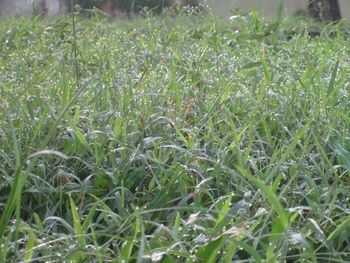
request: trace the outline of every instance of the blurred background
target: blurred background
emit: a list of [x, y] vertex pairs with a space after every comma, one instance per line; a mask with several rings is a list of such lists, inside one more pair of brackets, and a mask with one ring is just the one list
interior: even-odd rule
[[[232, 9], [239, 8], [245, 11], [249, 11], [255, 8], [264, 15], [269, 16], [274, 16], [280, 0], [207, 0], [208, 3], [212, 8], [217, 16], [228, 17]], [[296, 12], [302, 10], [306, 10], [307, 6], [307, 0], [285, 0], [285, 10], [286, 14], [292, 15]], [[350, 19], [350, 0], [339, 0], [340, 7], [343, 18]]]
[[[279, 0], [193, 0], [157, 0], [160, 1], [164, 1], [165, 5], [170, 5], [176, 2], [182, 4], [190, 2], [198, 2], [210, 6], [216, 16], [221, 17], [229, 17], [233, 9], [240, 9], [243, 11], [248, 12], [254, 8], [266, 16], [274, 16], [279, 2]], [[0, 0], [0, 13], [1, 17], [29, 15], [34, 13], [32, 12], [40, 13], [44, 13], [50, 16], [54, 16], [58, 15], [67, 9], [67, 6], [70, 0]], [[285, 0], [285, 14], [291, 15], [298, 11], [307, 9], [307, 0]], [[103, 7], [107, 13], [113, 4], [111, 3], [120, 2], [127, 2], [143, 1], [141, 0], [75, 0], [78, 2], [91, 4], [95, 3]], [[338, 0], [343, 18], [350, 19], [350, 0]], [[152, 2], [149, 0], [145, 1], [148, 2]]]

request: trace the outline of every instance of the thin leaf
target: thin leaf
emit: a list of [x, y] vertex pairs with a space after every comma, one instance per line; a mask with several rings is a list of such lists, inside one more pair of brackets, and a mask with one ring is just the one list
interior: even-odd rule
[[78, 139], [81, 144], [88, 148], [89, 148], [88, 142], [87, 141], [85, 137], [81, 131], [73, 124], [71, 124], [70, 127], [74, 132], [74, 133]]
[[71, 211], [73, 219], [73, 226], [76, 234], [80, 249], [85, 249], [86, 245], [86, 243], [82, 226], [80, 220], [80, 216], [78, 212], [78, 210], [71, 196], [69, 194], [69, 198], [71, 209]]
[[33, 248], [36, 242], [36, 238], [34, 233], [32, 229], [30, 229], [28, 230], [29, 234], [29, 238], [26, 244], [25, 248], [25, 252], [23, 258], [24, 261], [31, 261], [33, 257], [34, 248], [33, 250]]
[[350, 173], [350, 153], [340, 145], [340, 143], [334, 138], [330, 140], [330, 143], [332, 147], [333, 147], [335, 152], [344, 162], [345, 167]]
[[39, 151], [32, 154], [28, 156], [28, 159], [33, 159], [31, 158], [37, 157], [43, 155], [54, 155], [66, 160], [70, 159], [69, 158], [68, 156], [58, 151], [52, 150], [41, 150], [43, 151]]
[[244, 177], [255, 184], [262, 192], [266, 198], [271, 204], [273, 208], [276, 212], [279, 217], [279, 218], [284, 229], [285, 231], [288, 227], [289, 223], [289, 218], [288, 213], [283, 207], [278, 198], [275, 194], [272, 189], [266, 186], [262, 181], [255, 177], [249, 174], [250, 173], [244, 170], [240, 169], [239, 169]]
[[249, 69], [261, 66], [263, 64], [259, 61], [255, 62], [251, 62], [246, 64], [241, 68], [245, 69]]
[[328, 94], [326, 95], [330, 96], [333, 92], [335, 87], [335, 83], [339, 67], [339, 59], [338, 59], [333, 69], [330, 81], [328, 87]]
[[216, 262], [217, 257], [217, 253], [223, 246], [225, 239], [223, 236], [219, 238], [211, 241], [207, 244], [199, 249], [196, 255], [199, 261], [199, 262], [212, 263]]
[[82, 226], [83, 231], [87, 231], [90, 225], [91, 226], [93, 223], [93, 217], [95, 214], [97, 206], [96, 202], [91, 208], [88, 214], [84, 220], [84, 222]]
[[339, 237], [340, 234], [346, 232], [346, 230], [350, 225], [350, 216], [349, 216], [344, 220], [343, 220], [341, 224], [328, 236], [327, 240], [330, 241], [338, 237]]

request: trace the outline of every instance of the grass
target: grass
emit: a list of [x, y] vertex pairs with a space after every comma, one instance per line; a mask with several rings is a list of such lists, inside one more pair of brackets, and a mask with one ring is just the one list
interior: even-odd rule
[[[249, 15], [236, 15], [228, 24], [213, 17], [189, 16], [136, 19], [132, 22], [107, 22], [96, 17], [89, 20], [77, 18], [74, 35], [71, 18], [48, 21], [21, 19], [0, 22], [0, 183], [0, 262], [303, 262], [350, 262], [350, 149], [349, 145], [350, 127], [349, 108], [350, 50], [344, 25], [319, 27], [307, 21], [295, 22], [279, 17], [279, 24], [271, 24], [254, 12]], [[322, 33], [314, 39], [307, 33], [315, 28]]]

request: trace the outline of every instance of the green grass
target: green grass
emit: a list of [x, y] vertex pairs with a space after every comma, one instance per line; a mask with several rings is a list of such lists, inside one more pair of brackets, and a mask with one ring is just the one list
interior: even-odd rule
[[[350, 48], [347, 31], [343, 25], [328, 26], [312, 25], [309, 21], [294, 22], [279, 18], [280, 24], [272, 24], [253, 13], [246, 16], [238, 15], [230, 22], [221, 22], [213, 17], [189, 16], [138, 19], [132, 22], [110, 22], [93, 18], [89, 20], [77, 18], [75, 35], [70, 17], [56, 21], [10, 20], [0, 23], [0, 262], [350, 262], [350, 108], [349, 104], [350, 80]], [[321, 35], [312, 39], [307, 32], [321, 29]]]

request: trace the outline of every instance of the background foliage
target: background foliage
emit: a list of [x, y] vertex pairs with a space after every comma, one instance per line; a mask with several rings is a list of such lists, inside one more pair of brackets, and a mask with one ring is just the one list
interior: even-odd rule
[[[112, 0], [114, 7], [120, 9], [118, 10], [124, 11], [131, 12], [129, 11], [137, 12], [145, 8], [151, 9], [153, 11], [158, 12], [163, 8], [169, 6], [170, 1], [166, 0]], [[82, 8], [86, 9], [90, 9], [94, 7], [98, 7], [100, 5], [105, 1], [102, 0], [74, 0], [75, 4], [79, 4]], [[188, 5], [194, 6], [198, 5], [198, 1], [196, 0], [192, 0], [188, 1]], [[66, 0], [69, 2], [70, 4], [70, 0]]]

